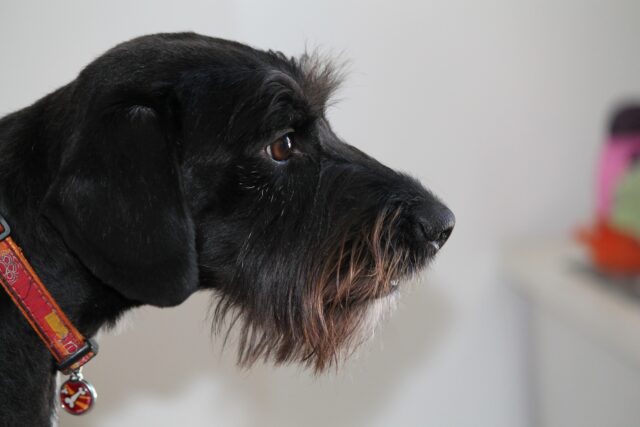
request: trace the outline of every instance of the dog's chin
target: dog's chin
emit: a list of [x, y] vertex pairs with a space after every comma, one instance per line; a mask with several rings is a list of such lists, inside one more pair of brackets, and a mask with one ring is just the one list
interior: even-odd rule
[[[298, 364], [309, 368], [317, 374], [333, 368], [338, 369], [347, 359], [351, 358], [360, 347], [374, 336], [378, 326], [396, 307], [402, 285], [399, 282], [390, 287], [386, 294], [364, 300], [354, 305], [344, 305], [340, 319], [325, 318], [326, 324], [321, 326], [317, 324], [295, 325], [291, 328], [281, 328], [270, 322], [259, 321], [253, 314], [238, 307], [219, 306], [214, 316], [214, 330], [222, 332], [227, 331], [227, 339], [233, 325], [240, 335], [232, 334], [238, 338], [238, 364], [243, 367], [250, 367], [259, 360], [276, 364]], [[225, 318], [227, 322], [220, 322]], [[226, 323], [227, 327], [221, 326]]]
[[367, 304], [366, 311], [357, 329], [354, 334], [351, 344], [340, 351], [342, 353], [340, 359], [344, 360], [353, 355], [360, 346], [373, 338], [380, 324], [393, 312], [397, 305], [400, 294], [399, 286], [394, 289], [390, 290], [386, 295], [378, 297]]
[[401, 293], [400, 291], [401, 285], [399, 284], [385, 294], [352, 308], [355, 311], [360, 311], [359, 320], [351, 332], [349, 338], [345, 340], [342, 346], [335, 349], [335, 353], [328, 364], [320, 359], [300, 361], [304, 364], [308, 364], [310, 362], [316, 372], [321, 372], [331, 368], [339, 369], [347, 360], [352, 359], [362, 346], [373, 339], [378, 330], [391, 313], [395, 310]]

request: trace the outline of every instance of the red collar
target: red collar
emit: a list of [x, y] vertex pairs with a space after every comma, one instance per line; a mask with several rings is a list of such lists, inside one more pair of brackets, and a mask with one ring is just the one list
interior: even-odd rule
[[[65, 406], [64, 395], [69, 394], [69, 389], [65, 390], [71, 380], [81, 381], [90, 387], [81, 377], [78, 370], [98, 353], [98, 346], [93, 340], [84, 338], [67, 317], [47, 290], [17, 245], [10, 236], [10, 228], [4, 218], [0, 215], [0, 283], [56, 360], [56, 368], [64, 374], [71, 374], [72, 378], [64, 384], [61, 393], [61, 402], [67, 410], [75, 414], [86, 412], [90, 408], [80, 411], [81, 402], [76, 395], [72, 400], [71, 407]], [[86, 395], [80, 390], [82, 396]]]

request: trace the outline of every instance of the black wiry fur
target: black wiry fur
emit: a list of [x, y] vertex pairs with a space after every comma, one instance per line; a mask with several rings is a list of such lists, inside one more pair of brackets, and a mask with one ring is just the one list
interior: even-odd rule
[[[160, 34], [139, 38], [115, 47], [84, 69], [77, 79], [32, 105], [0, 120], [0, 211], [12, 226], [13, 236], [60, 305], [85, 336], [93, 336], [101, 326], [112, 324], [124, 310], [144, 304], [174, 306], [199, 289], [213, 289], [220, 299], [216, 312], [216, 329], [237, 321], [241, 331], [239, 362], [250, 363], [264, 356], [279, 362], [298, 361], [321, 371], [339, 360], [363, 338], [362, 330], [369, 323], [370, 307], [389, 301], [395, 292], [395, 281], [409, 276], [423, 267], [447, 238], [453, 224], [453, 215], [416, 181], [390, 169], [338, 139], [325, 119], [326, 104], [340, 77], [328, 63], [312, 55], [294, 59], [228, 41], [191, 34]], [[52, 357], [5, 294], [0, 291], [0, 426], [49, 426], [53, 408], [54, 365]], [[264, 147], [290, 131], [294, 139], [294, 155], [284, 164], [270, 159]]]

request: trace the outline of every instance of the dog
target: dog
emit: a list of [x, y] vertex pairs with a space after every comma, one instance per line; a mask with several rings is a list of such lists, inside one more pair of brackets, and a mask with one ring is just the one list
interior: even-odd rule
[[[340, 139], [333, 131], [324, 112], [341, 78], [340, 70], [320, 55], [308, 54], [292, 59], [278, 52], [258, 50], [239, 43], [190, 33], [146, 35], [116, 46], [87, 66], [72, 82], [23, 109], [0, 119], [0, 211], [12, 228], [13, 237], [61, 309], [87, 338], [114, 324], [125, 311], [143, 305], [166, 307], [178, 305], [195, 292], [208, 289], [218, 295], [213, 324], [218, 331], [234, 325], [239, 334], [238, 362], [246, 366], [263, 359], [278, 363], [297, 362], [319, 372], [339, 363], [367, 337], [380, 312], [395, 299], [401, 283], [423, 269], [448, 239], [456, 220], [450, 210], [415, 179], [387, 167]], [[50, 353], [6, 294], [0, 291], [0, 426], [48, 426], [53, 418], [56, 369]]]

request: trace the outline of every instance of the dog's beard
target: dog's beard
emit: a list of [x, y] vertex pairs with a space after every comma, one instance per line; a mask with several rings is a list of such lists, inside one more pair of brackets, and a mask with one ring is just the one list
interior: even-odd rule
[[348, 232], [326, 238], [324, 247], [317, 253], [326, 255], [319, 260], [311, 260], [310, 264], [301, 269], [281, 299], [274, 302], [287, 307], [269, 307], [265, 300], [248, 302], [231, 294], [222, 294], [214, 310], [214, 332], [226, 332], [226, 338], [235, 324], [239, 326], [238, 363], [247, 367], [261, 358], [279, 363], [296, 362], [309, 366], [317, 372], [339, 364], [372, 336], [380, 319], [396, 305], [398, 282], [407, 278], [421, 263], [412, 252], [398, 244], [397, 227], [401, 209], [384, 210], [370, 226], [350, 227]]

